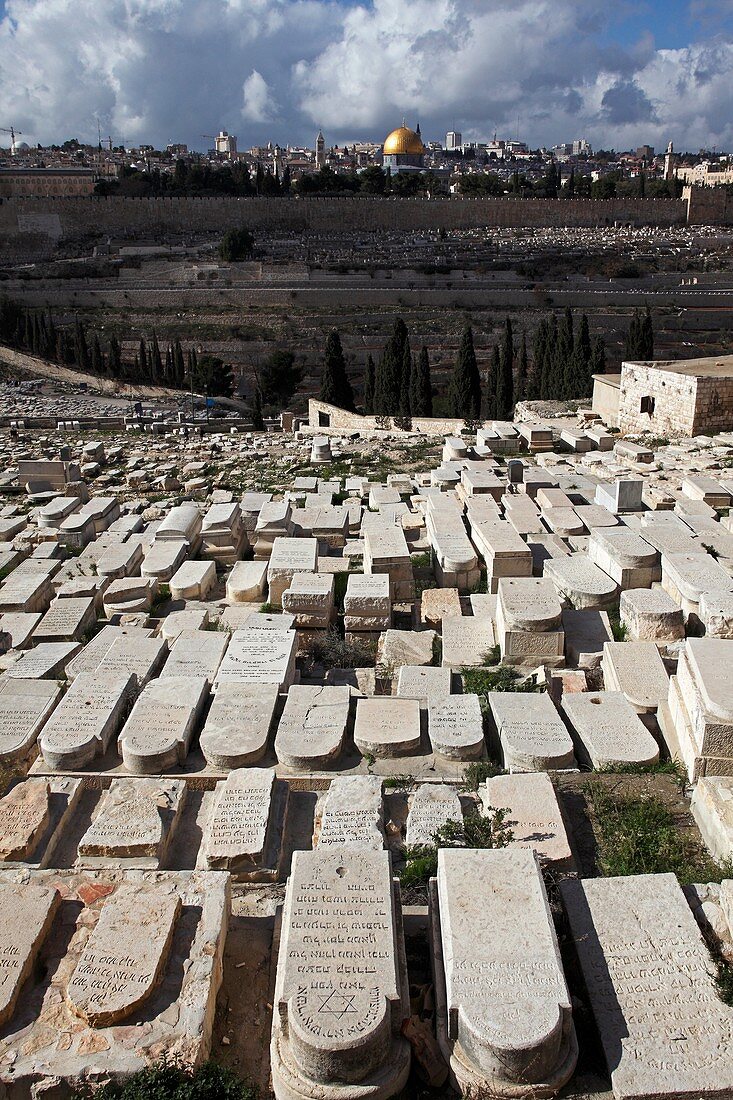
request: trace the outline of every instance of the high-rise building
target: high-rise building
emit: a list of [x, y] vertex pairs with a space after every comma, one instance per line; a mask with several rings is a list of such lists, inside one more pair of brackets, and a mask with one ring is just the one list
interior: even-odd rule
[[591, 154], [592, 150], [591, 146], [586, 139], [577, 139], [572, 144], [572, 155], [576, 156], [580, 155]]
[[450, 131], [446, 135], [446, 142], [445, 147], [446, 151], [454, 151], [459, 149], [462, 145], [462, 132]]
[[216, 153], [222, 155], [226, 156], [230, 159], [235, 159], [237, 152], [237, 137], [228, 133], [226, 130], [221, 130], [215, 139], [215, 145]]

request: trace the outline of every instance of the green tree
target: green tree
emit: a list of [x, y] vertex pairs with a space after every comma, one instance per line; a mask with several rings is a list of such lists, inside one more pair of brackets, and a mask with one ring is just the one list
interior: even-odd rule
[[251, 413], [254, 431], [263, 431], [265, 427], [262, 409], [262, 399], [259, 387], [257, 386], [254, 391], [252, 403]]
[[496, 398], [497, 418], [503, 420], [510, 420], [514, 402], [514, 383], [513, 379], [514, 355], [513, 333], [511, 321], [507, 316], [505, 323], [505, 327], [500, 356], [500, 364], [496, 387]]
[[95, 334], [92, 344], [91, 359], [91, 370], [93, 374], [100, 375], [104, 373], [105, 367], [105, 363], [98, 336]]
[[360, 190], [367, 194], [384, 194], [386, 183], [386, 176], [384, 171], [379, 165], [373, 165], [366, 168], [359, 176], [360, 184]]
[[84, 326], [78, 319], [74, 327], [74, 363], [79, 370], [87, 372], [90, 370], [90, 359]]
[[219, 247], [219, 257], [226, 262], [237, 262], [249, 258], [252, 254], [254, 246], [254, 238], [248, 229], [243, 227], [236, 229], [230, 229], [224, 235]]
[[369, 354], [366, 365], [365, 371], [364, 394], [364, 415], [372, 415], [374, 411], [375, 371], [375, 366], [373, 358], [371, 354]]
[[142, 380], [147, 381], [149, 380], [149, 375], [148, 354], [144, 339], [141, 338], [139, 345], [139, 349], [137, 357], [137, 372], [139, 372], [139, 376]]
[[107, 371], [111, 378], [118, 379], [122, 377], [122, 356], [120, 343], [115, 336], [111, 336], [109, 343], [107, 362]]
[[416, 417], [432, 417], [433, 413], [430, 367], [427, 348], [423, 345], [413, 369], [411, 383], [411, 403], [412, 415]]
[[158, 384], [162, 381], [163, 367], [159, 344], [156, 335], [154, 331], [149, 350], [149, 366], [152, 380], [154, 384]]
[[221, 358], [210, 355], [205, 355], [198, 361], [196, 373], [194, 377], [194, 386], [209, 396], [219, 396], [230, 397], [233, 391], [234, 381], [234, 375], [231, 365], [225, 363]]
[[404, 420], [410, 418], [411, 412], [411, 398], [412, 376], [414, 368], [409, 341], [407, 338], [403, 346], [401, 379], [400, 402], [400, 417]]
[[467, 323], [463, 330], [456, 360], [449, 386], [448, 403], [451, 416], [468, 420], [478, 419], [481, 414], [481, 383], [475, 353], [472, 330]]
[[302, 379], [302, 369], [296, 365], [294, 353], [278, 349], [272, 352], [260, 366], [258, 383], [262, 399], [265, 404], [277, 405], [282, 408], [287, 407], [294, 395]]
[[324, 363], [321, 383], [320, 400], [349, 411], [354, 411], [354, 398], [352, 386], [348, 378], [340, 337], [338, 330], [334, 329], [327, 336], [325, 347]]
[[393, 331], [385, 347], [376, 371], [373, 404], [375, 414], [379, 416], [394, 416], [399, 415], [402, 391], [402, 379], [405, 345], [409, 346], [409, 340], [406, 326], [401, 318], [397, 318], [394, 324]]
[[529, 367], [526, 334], [523, 332], [518, 365], [515, 392], [515, 398], [517, 402], [524, 401], [527, 396], [529, 381]]
[[635, 309], [628, 332], [625, 339], [625, 359], [632, 361], [645, 361], [652, 360], [654, 356], [654, 333], [652, 317], [648, 305], [643, 315]]
[[497, 392], [498, 380], [501, 368], [501, 361], [500, 350], [498, 344], [493, 347], [491, 360], [486, 373], [484, 399], [484, 411], [485, 419], [492, 420], [498, 420]]

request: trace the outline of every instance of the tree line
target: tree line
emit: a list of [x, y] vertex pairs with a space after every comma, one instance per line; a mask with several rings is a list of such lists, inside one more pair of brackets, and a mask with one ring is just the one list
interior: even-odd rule
[[[593, 375], [605, 372], [605, 343], [601, 337], [591, 338], [586, 314], [577, 326], [569, 308], [559, 317], [554, 313], [540, 322], [532, 340], [531, 358], [525, 332], [517, 341], [510, 318], [506, 317], [500, 340], [494, 345], [488, 367], [482, 374], [477, 362], [472, 326], [464, 325], [448, 385], [443, 414], [468, 421], [511, 419], [516, 402], [528, 400], [567, 400], [592, 396]], [[403, 319], [398, 317], [376, 365], [370, 353], [364, 373], [363, 414], [391, 420], [399, 427], [410, 428], [412, 418], [434, 416], [433, 390], [428, 350], [424, 345], [416, 355], [412, 352], [408, 330]], [[320, 400], [351, 411], [356, 409], [354, 392], [348, 374], [339, 332], [334, 329], [327, 337], [324, 353]], [[647, 310], [648, 322], [637, 313], [632, 321], [632, 332], [639, 324], [652, 324]]]
[[161, 386], [178, 389], [191, 387], [212, 396], [231, 396], [234, 380], [232, 368], [216, 356], [206, 355], [198, 356], [195, 347], [184, 351], [180, 340], [168, 343], [162, 351], [155, 332], [150, 339], [141, 338], [132, 356], [125, 354], [119, 340], [113, 335], [103, 342], [78, 317], [73, 323], [59, 324], [49, 310], [28, 309], [4, 298], [0, 300], [0, 341], [27, 353], [80, 371], [126, 384]]

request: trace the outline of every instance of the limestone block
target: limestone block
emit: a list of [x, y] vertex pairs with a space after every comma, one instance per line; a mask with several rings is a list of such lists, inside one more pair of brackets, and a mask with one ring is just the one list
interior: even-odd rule
[[171, 598], [175, 600], [205, 600], [216, 582], [216, 564], [212, 561], [186, 561], [177, 570], [170, 580]]
[[594, 768], [608, 767], [618, 763], [633, 763], [644, 764], [655, 763], [659, 758], [659, 750], [656, 742], [641, 721], [640, 717], [622, 693], [605, 691], [594, 693], [564, 694], [560, 704], [575, 733], [576, 749], [579, 759], [590, 762]]
[[60, 894], [54, 886], [1, 882], [0, 887], [0, 955], [3, 960], [3, 979], [0, 985], [0, 1026], [4, 1027], [13, 1015], [23, 984], [32, 971], [59, 906]]
[[226, 651], [230, 636], [226, 631], [210, 631], [194, 629], [181, 631], [171, 646], [170, 654], [160, 673], [160, 680], [172, 677], [205, 678], [209, 683], [213, 683]]
[[[627, 628], [630, 638], [639, 641], [665, 642], [678, 640], [685, 637], [684, 620], [682, 610], [663, 589], [630, 589], [620, 594], [620, 620]], [[730, 601], [733, 609], [733, 595]]]
[[79, 842], [77, 863], [81, 866], [107, 866], [111, 863], [156, 869], [163, 865], [181, 816], [180, 812], [186, 797], [186, 785], [182, 780], [113, 778], [109, 788], [102, 797], [91, 823]]
[[492, 621], [487, 615], [472, 616], [474, 617], [448, 616], [443, 619], [443, 630], [442, 665], [447, 668], [460, 669], [464, 667], [480, 667], [485, 664], [487, 656], [495, 644], [495, 633]]
[[354, 732], [354, 743], [362, 755], [372, 755], [376, 757], [394, 757], [416, 752], [420, 745], [420, 707], [418, 700], [376, 697], [358, 699]]
[[267, 563], [260, 561], [237, 561], [234, 566], [227, 580], [226, 591], [227, 600], [236, 603], [253, 602], [262, 598], [265, 594], [267, 575]]
[[545, 694], [531, 694], [512, 692], [489, 692], [489, 702], [492, 718], [506, 768], [511, 772], [531, 772], [549, 770], [561, 770], [576, 767], [572, 740], [550, 697]]
[[83, 672], [78, 675], [44, 727], [39, 740], [39, 747], [45, 763], [50, 769], [62, 769], [82, 767], [106, 752], [113, 738], [117, 735], [136, 692], [136, 680], [133, 674]]
[[119, 736], [118, 750], [126, 769], [135, 774], [154, 774], [182, 764], [186, 757], [208, 694], [208, 684], [205, 678], [172, 677], [151, 681], [140, 694]]
[[487, 779], [479, 788], [479, 797], [485, 814], [492, 809], [506, 808], [509, 812], [503, 823], [513, 834], [509, 847], [529, 847], [535, 852], [543, 865], [549, 865], [556, 869], [571, 869], [573, 864], [572, 853], [563, 817], [551, 779], [544, 771], [537, 771], [524, 774], [502, 775]]
[[428, 726], [430, 742], [434, 753], [451, 760], [471, 760], [481, 758], [485, 752], [485, 745], [483, 727], [483, 718], [478, 696], [471, 694], [464, 694], [429, 698], [428, 703]]
[[703, 838], [714, 859], [721, 863], [730, 862], [733, 858], [733, 776], [703, 776], [698, 780], [692, 795], [691, 804], [691, 811]]
[[279, 854], [273, 826], [276, 779], [274, 768], [264, 769], [243, 768], [232, 770], [226, 780], [216, 784], [215, 803], [205, 827], [202, 842], [202, 851], [206, 867], [212, 870], [224, 870], [246, 879], [263, 877], [266, 868], [277, 867]]
[[7, 765], [26, 759], [33, 754], [38, 734], [61, 695], [61, 684], [56, 681], [6, 678], [0, 681], [0, 761]]
[[434, 645], [436, 634], [432, 629], [419, 632], [389, 629], [381, 635], [377, 655], [377, 663], [387, 667], [396, 669], [403, 665], [428, 666], [432, 664]]
[[616, 584], [605, 573], [592, 563], [585, 554], [577, 553], [568, 556], [548, 559], [544, 566], [544, 577], [552, 581], [564, 606], [568, 605], [579, 610], [590, 609], [609, 610], [615, 607], [618, 598]]
[[382, 782], [379, 777], [368, 775], [341, 776], [332, 780], [327, 792], [320, 801], [315, 814], [314, 846], [323, 852], [338, 849], [365, 849], [380, 850], [384, 847]]
[[433, 845], [435, 834], [449, 822], [457, 822], [462, 828], [463, 818], [460, 800], [454, 789], [443, 783], [424, 783], [418, 787], [411, 799], [407, 820], [405, 843], [409, 847], [424, 845]]
[[657, 647], [653, 642], [613, 642], [605, 642], [601, 666], [604, 676], [604, 685], [607, 691], [620, 691], [639, 714], [654, 714], [668, 696], [669, 680]]
[[518, 848], [513, 850], [439, 849], [437, 880], [431, 880], [430, 906], [436, 991], [437, 1034], [443, 1055], [449, 1060], [452, 1084], [464, 1095], [517, 1096], [528, 1090], [535, 1096], [554, 1095], [572, 1075], [578, 1056], [570, 1002], [539, 864], [533, 851]]
[[349, 712], [350, 692], [348, 687], [294, 685], [289, 690], [275, 738], [275, 752], [280, 763], [296, 769], [332, 768], [336, 766], [343, 746]]
[[199, 739], [200, 748], [209, 765], [219, 768], [243, 768], [258, 762], [265, 755], [278, 697], [278, 685], [268, 684], [225, 682], [219, 685]]

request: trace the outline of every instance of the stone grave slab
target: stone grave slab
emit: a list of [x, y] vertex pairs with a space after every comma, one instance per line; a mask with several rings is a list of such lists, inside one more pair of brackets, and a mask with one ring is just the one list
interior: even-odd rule
[[297, 633], [292, 629], [271, 628], [267, 625], [255, 626], [248, 623], [245, 627], [234, 631], [216, 676], [214, 685], [216, 690], [224, 683], [255, 684], [272, 684], [285, 691], [292, 683], [295, 673], [295, 660], [297, 645]]
[[463, 1095], [522, 1096], [553, 1096], [574, 1072], [578, 1052], [571, 1007], [550, 910], [537, 857], [530, 849], [496, 850], [439, 849], [437, 879], [431, 880], [430, 905], [436, 993], [437, 1038], [445, 1058], [449, 1061], [452, 1083]]
[[2, 882], [0, 889], [0, 1026], [5, 1026], [12, 1017], [23, 985], [31, 973], [59, 906], [60, 898], [58, 890], [50, 885]]
[[175, 600], [205, 600], [216, 581], [216, 565], [214, 561], [195, 561], [189, 560], [181, 564], [170, 580], [171, 598]]
[[466, 616], [448, 616], [443, 619], [442, 626], [443, 645], [442, 650], [442, 666], [456, 670], [466, 667], [479, 667], [484, 665], [487, 655], [495, 643], [495, 633], [492, 621], [488, 616], [474, 616], [470, 617]]
[[160, 679], [172, 677], [205, 678], [209, 683], [213, 682], [225, 653], [230, 637], [228, 632], [196, 630], [183, 630], [172, 644], [170, 653], [160, 675]]
[[53, 589], [49, 577], [31, 572], [22, 573], [17, 568], [5, 582], [0, 585], [0, 612], [43, 613], [49, 608], [53, 594]]
[[605, 691], [592, 693], [564, 694], [561, 700], [561, 707], [575, 733], [576, 751], [581, 762], [590, 762], [594, 768], [630, 763], [647, 764], [656, 763], [659, 758], [659, 749], [657, 743], [641, 721], [640, 717], [622, 693]]
[[700, 1097], [723, 1097], [733, 1092], [733, 1062], [729, 1056], [733, 1039], [733, 1017], [718, 995], [714, 979], [714, 964], [686, 899], [673, 873], [604, 879], [566, 880], [560, 887], [585, 983], [617, 1100]]
[[66, 665], [70, 659], [78, 653], [81, 648], [80, 644], [76, 642], [43, 642], [33, 648], [22, 652], [17, 661], [7, 669], [6, 675], [15, 679], [63, 679]]
[[136, 630], [134, 633], [127, 633], [115, 639], [97, 666], [97, 671], [102, 674], [135, 675], [139, 689], [143, 689], [153, 677], [158, 674], [168, 654], [168, 646], [164, 639], [149, 637], [141, 637]]
[[37, 736], [61, 695], [62, 688], [58, 682], [46, 680], [2, 679], [0, 683], [0, 760], [5, 765], [26, 759], [35, 751]]
[[410, 1049], [400, 1030], [410, 1011], [406, 982], [401, 916], [388, 851], [352, 850], [295, 852], [284, 905], [275, 991], [271, 1048], [272, 1084], [277, 1100], [347, 1093], [351, 1100], [387, 1098], [402, 1090], [409, 1074]]
[[371, 755], [378, 757], [397, 757], [416, 752], [420, 749], [420, 706], [418, 700], [381, 697], [358, 699], [354, 732], [354, 743], [363, 756]]
[[174, 885], [145, 883], [120, 887], [107, 901], [84, 947], [67, 989], [67, 1000], [73, 1012], [95, 1028], [107, 1027], [125, 1020], [146, 1003], [161, 980], [167, 964], [175, 927], [181, 908], [181, 899]]
[[120, 638], [127, 636], [140, 639], [151, 637], [153, 632], [152, 628], [108, 625], [102, 628], [67, 665], [66, 672], [67, 679], [72, 680], [82, 672], [91, 672], [96, 670], [111, 648], [114, 642]]
[[282, 594], [289, 586], [294, 574], [302, 572], [313, 573], [317, 572], [318, 541], [314, 538], [292, 538], [279, 536], [274, 539], [267, 574], [269, 589], [269, 602], [276, 607], [282, 606]]
[[208, 694], [208, 684], [204, 677], [191, 678], [180, 676], [150, 681], [140, 694], [119, 736], [118, 750], [126, 768], [133, 774], [155, 774], [183, 763], [186, 757]]
[[350, 689], [344, 686], [327, 686], [293, 685], [288, 692], [283, 712], [278, 725], [274, 747], [279, 763], [293, 769], [309, 769], [332, 768], [336, 766], [344, 744], [349, 713]]
[[384, 845], [384, 834], [382, 780], [376, 776], [340, 776], [332, 780], [328, 790], [319, 802], [316, 811], [316, 822], [314, 834], [314, 846], [324, 853], [336, 849], [366, 849], [381, 850]]
[[0, 862], [6, 865], [16, 863], [38, 868], [52, 867], [58, 844], [68, 823], [78, 804], [82, 794], [81, 780], [65, 777], [28, 777], [15, 785], [0, 800]]
[[434, 641], [436, 637], [435, 631], [427, 630], [418, 632], [409, 630], [401, 630], [389, 629], [380, 636], [377, 658], [379, 664], [396, 669], [403, 665], [424, 666], [429, 666], [433, 662]]
[[443, 667], [404, 665], [399, 668], [397, 688], [397, 695], [401, 697], [418, 699], [424, 706], [451, 695], [451, 670]]
[[[682, 610], [662, 588], [653, 589], [630, 589], [620, 594], [620, 622], [627, 627], [630, 640], [660, 642], [674, 641], [684, 638], [685, 630]], [[733, 595], [730, 601], [733, 607]]]
[[[229, 893], [227, 875], [215, 872], [182, 872], [162, 877], [155, 873], [108, 869], [104, 872], [36, 871], [23, 891], [36, 887], [57, 888], [62, 895], [59, 910], [38, 953], [37, 964], [0, 1039], [0, 1079], [5, 1087], [30, 1096], [33, 1090], [63, 1092], [100, 1077], [122, 1078], [184, 1050], [194, 1064], [205, 1059], [209, 1051], [217, 991], [220, 986]], [[131, 997], [148, 982], [141, 967], [149, 959], [145, 937], [153, 935], [153, 927], [130, 921], [117, 925], [121, 933], [104, 955], [121, 963], [113, 969], [88, 954], [100, 943], [95, 934], [104, 927], [101, 915], [123, 886], [145, 887], [153, 901], [153, 920], [170, 884], [174, 886], [181, 906], [169, 947], [168, 960], [158, 983], [141, 1008], [116, 1026], [89, 1026], [73, 1009], [69, 991], [72, 978], [88, 963], [101, 971], [93, 976], [102, 1011], [116, 997]], [[138, 974], [144, 981], [126, 981], [118, 994], [115, 973], [128, 974], [134, 979]], [[143, 905], [126, 903], [124, 909], [132, 918]], [[4, 885], [15, 872], [1, 872]], [[109, 921], [117, 906], [111, 905]]]
[[565, 652], [567, 663], [571, 665], [589, 669], [599, 667], [602, 658], [603, 648], [606, 643], [613, 640], [613, 634], [607, 612], [592, 610], [577, 610], [568, 608], [563, 611], [562, 623], [565, 635]]
[[276, 819], [278, 815], [276, 806], [279, 801], [276, 791], [277, 785], [274, 768], [257, 769], [244, 768], [231, 771], [225, 781], [217, 783], [214, 804], [204, 831], [200, 858], [208, 869], [227, 871], [239, 879], [250, 881], [268, 880], [276, 877], [279, 860], [279, 832]]
[[482, 758], [485, 752], [485, 745], [483, 727], [483, 718], [478, 696], [470, 694], [428, 698], [428, 731], [433, 752], [450, 760], [473, 760]]
[[218, 768], [243, 768], [258, 762], [265, 755], [278, 699], [277, 685], [267, 684], [258, 685], [226, 682], [219, 685], [199, 739], [199, 745], [209, 765]]
[[264, 596], [267, 583], [267, 563], [262, 561], [239, 561], [235, 563], [227, 580], [226, 589], [226, 599], [234, 603], [239, 603], [261, 601]]
[[95, 757], [104, 755], [119, 730], [136, 693], [135, 676], [85, 672], [78, 675], [42, 730], [38, 744], [45, 765], [53, 770], [81, 767], [91, 763]]
[[31, 642], [31, 637], [36, 626], [43, 616], [39, 613], [8, 612], [0, 616], [0, 634], [9, 634], [11, 639], [11, 648], [18, 650], [25, 649]]
[[58, 598], [53, 600], [49, 608], [34, 631], [34, 642], [78, 641], [92, 627], [96, 620], [95, 601], [93, 597], [73, 598]]
[[411, 799], [407, 820], [405, 842], [408, 847], [434, 844], [435, 834], [449, 822], [455, 822], [462, 826], [463, 818], [460, 799], [453, 788], [444, 783], [424, 783], [418, 787]]
[[544, 772], [538, 771], [524, 774], [502, 775], [487, 779], [479, 788], [479, 795], [485, 814], [490, 806], [495, 809], [506, 808], [509, 812], [503, 824], [514, 833], [509, 847], [528, 847], [536, 852], [542, 864], [561, 870], [573, 869], [573, 857], [565, 825], [551, 778]]
[[508, 692], [489, 692], [489, 703], [494, 726], [505, 766], [511, 772], [528, 772], [571, 769], [576, 766], [572, 739], [548, 694]]
[[604, 685], [608, 691], [620, 691], [639, 714], [654, 714], [668, 697], [669, 679], [657, 647], [653, 642], [614, 641], [605, 643], [601, 666], [604, 676]]
[[544, 567], [544, 576], [552, 581], [563, 604], [568, 604], [577, 609], [589, 609], [610, 610], [615, 606], [618, 598], [616, 584], [583, 553], [575, 553], [565, 557], [551, 558], [546, 561]]
[[110, 787], [102, 796], [95, 815], [78, 846], [78, 865], [90, 867], [116, 865], [156, 869], [163, 866], [186, 798], [186, 785], [181, 779], [112, 779]]

